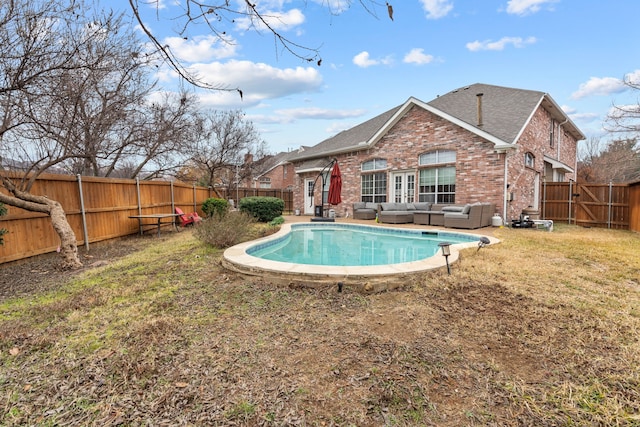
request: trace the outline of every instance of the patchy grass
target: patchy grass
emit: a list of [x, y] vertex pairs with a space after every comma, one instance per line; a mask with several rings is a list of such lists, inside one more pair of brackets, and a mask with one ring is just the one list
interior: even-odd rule
[[350, 291], [290, 289], [221, 269], [221, 251], [207, 247], [188, 232], [175, 233], [117, 261], [64, 279], [56, 289], [4, 301], [0, 306], [0, 425], [282, 425], [507, 426], [640, 425], [640, 237], [634, 233], [557, 225], [553, 233], [532, 230], [502, 229], [494, 231], [503, 244], [465, 251], [448, 276], [445, 270], [429, 274], [398, 291], [365, 296]]

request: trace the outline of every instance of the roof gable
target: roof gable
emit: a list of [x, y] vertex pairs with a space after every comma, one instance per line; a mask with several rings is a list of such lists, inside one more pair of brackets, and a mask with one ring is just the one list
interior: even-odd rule
[[[543, 92], [482, 84], [475, 84], [454, 90], [427, 103], [411, 97], [406, 102], [354, 127], [325, 140], [314, 146], [301, 151], [288, 160], [292, 161], [301, 160], [371, 148], [414, 106], [422, 108], [478, 135], [495, 144], [496, 149], [503, 149], [513, 147], [538, 107], [542, 106], [557, 120], [561, 121], [565, 124], [564, 128], [577, 139], [584, 139], [584, 136], [550, 97]], [[480, 113], [483, 120], [479, 121]]]

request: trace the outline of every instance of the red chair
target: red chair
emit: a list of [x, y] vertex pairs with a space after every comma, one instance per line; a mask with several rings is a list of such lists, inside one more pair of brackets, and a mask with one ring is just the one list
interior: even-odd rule
[[186, 214], [180, 208], [176, 207], [175, 210], [176, 214], [179, 215], [179, 218], [182, 226], [185, 227], [189, 225], [193, 225], [201, 221], [202, 219], [198, 214], [197, 212], [192, 212], [188, 214]]

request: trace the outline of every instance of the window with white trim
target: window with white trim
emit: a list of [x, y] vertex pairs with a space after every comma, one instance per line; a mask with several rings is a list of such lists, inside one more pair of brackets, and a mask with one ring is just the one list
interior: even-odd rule
[[363, 172], [361, 176], [361, 202], [372, 202], [379, 203], [386, 202], [387, 198], [387, 172], [386, 174], [387, 163], [385, 159], [374, 159], [361, 163], [361, 171]]
[[535, 156], [530, 152], [526, 152], [524, 156], [524, 160], [525, 166], [530, 168], [534, 168], [535, 164]]
[[419, 165], [422, 167], [419, 172], [419, 202], [444, 203], [455, 203], [456, 159], [456, 152], [452, 150], [435, 150], [419, 155]]

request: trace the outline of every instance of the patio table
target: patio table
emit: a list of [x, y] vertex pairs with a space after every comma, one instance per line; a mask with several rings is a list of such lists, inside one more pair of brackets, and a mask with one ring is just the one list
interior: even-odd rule
[[[173, 224], [175, 230], [177, 231], [177, 228], [175, 218], [179, 216], [178, 214], [147, 214], [143, 215], [133, 215], [129, 216], [129, 218], [138, 220], [139, 232], [140, 235], [143, 235], [144, 229], [146, 227], [151, 227], [149, 228], [157, 227], [157, 236], [160, 237], [161, 227], [164, 224]], [[145, 220], [154, 220], [154, 222], [145, 222]], [[167, 219], [170, 219], [170, 221], [163, 221]]]

